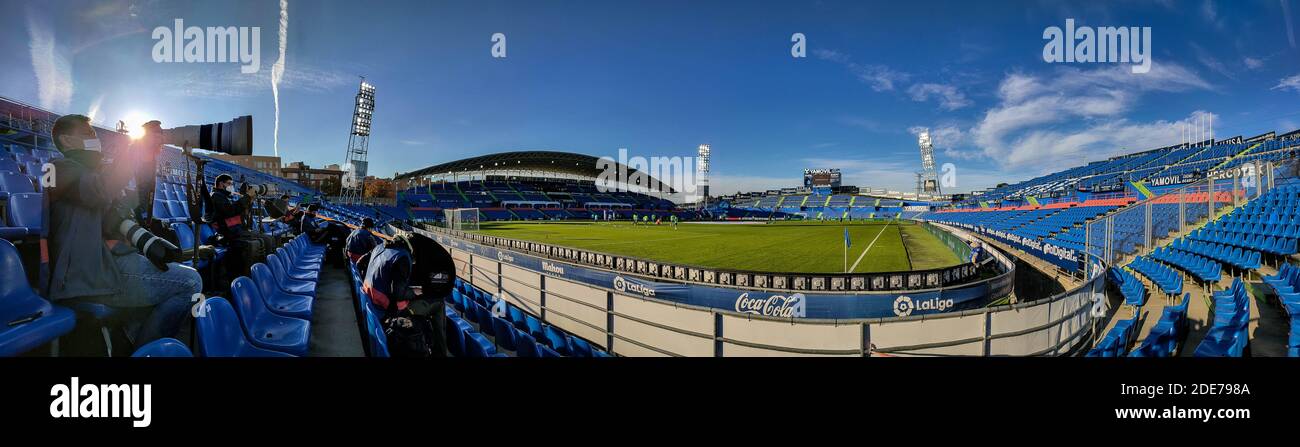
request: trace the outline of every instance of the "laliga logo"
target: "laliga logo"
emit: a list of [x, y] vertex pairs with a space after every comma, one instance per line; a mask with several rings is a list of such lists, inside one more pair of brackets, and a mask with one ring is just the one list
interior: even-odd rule
[[794, 317], [801, 318], [806, 317], [806, 300], [804, 294], [796, 293], [787, 297], [780, 295], [773, 295], [765, 299], [757, 298], [749, 298], [749, 293], [747, 292], [739, 296], [735, 303], [735, 311], [743, 313], [788, 318]]
[[953, 299], [948, 299], [932, 298], [914, 303], [910, 297], [904, 295], [899, 297], [894, 301], [893, 310], [896, 315], [900, 317], [904, 317], [909, 315], [916, 310], [943, 312], [954, 307], [955, 303]]
[[651, 297], [655, 296], [655, 290], [652, 288], [628, 281], [620, 276], [616, 276], [613, 281], [613, 288], [619, 292], [627, 292], [635, 294], [639, 294], [646, 297]]
[[897, 297], [893, 304], [893, 310], [896, 315], [901, 317], [910, 315], [914, 307], [914, 305], [910, 297], [904, 295]]

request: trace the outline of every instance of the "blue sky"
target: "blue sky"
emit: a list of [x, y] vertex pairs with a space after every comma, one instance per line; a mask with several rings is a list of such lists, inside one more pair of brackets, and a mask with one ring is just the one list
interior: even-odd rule
[[[985, 188], [1001, 181], [1016, 181], [1116, 154], [1177, 143], [1181, 124], [1210, 114], [1218, 137], [1300, 128], [1300, 55], [1293, 26], [1300, 3], [1281, 1], [984, 2], [530, 1], [492, 2], [290, 1], [284, 77], [280, 86], [280, 156], [319, 166], [343, 161], [352, 100], [361, 74], [378, 87], [371, 147], [371, 173], [385, 176], [459, 158], [509, 150], [548, 149], [614, 156], [620, 147], [644, 156], [692, 155], [700, 142], [712, 144], [715, 194], [797, 185], [803, 168], [841, 168], [849, 184], [911, 191], [919, 164], [914, 128], [929, 127], [937, 138], [936, 162], [955, 164], [959, 191]], [[224, 120], [249, 113], [255, 117], [256, 154], [273, 154], [271, 70], [278, 57], [279, 2], [81, 1], [3, 1], [0, 48], [8, 56], [0, 73], [0, 94], [62, 113], [92, 113], [99, 123], [156, 116], [167, 126]], [[261, 26], [261, 71], [242, 75], [238, 64], [162, 64], [152, 61], [150, 31], [179, 17], [191, 26]], [[1119, 64], [1046, 64], [1042, 58], [1045, 27], [1064, 27], [1067, 17], [1084, 26], [1151, 26], [1153, 69], [1137, 75]], [[807, 36], [807, 58], [790, 57], [791, 33]], [[507, 36], [507, 58], [491, 58], [492, 33]]]

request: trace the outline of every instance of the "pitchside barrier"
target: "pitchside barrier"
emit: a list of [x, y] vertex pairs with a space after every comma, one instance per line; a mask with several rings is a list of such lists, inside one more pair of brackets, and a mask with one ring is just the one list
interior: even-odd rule
[[[968, 293], [1001, 297], [1010, 292], [1014, 278], [1014, 262], [996, 250], [987, 250], [1005, 273], [953, 289], [914, 293], [895, 293], [887, 296], [776, 294], [766, 291], [656, 282], [619, 272], [488, 246], [461, 238], [459, 232], [415, 230], [440, 242], [452, 252], [458, 277], [502, 298], [541, 319], [615, 353], [626, 356], [850, 356], [1059, 355], [1075, 352], [1090, 343], [1094, 331], [1090, 310], [1104, 300], [1104, 274], [1074, 290], [1042, 300], [1011, 305], [953, 311], [958, 301], [953, 296]], [[868, 311], [885, 315], [881, 317], [850, 317], [845, 315]], [[865, 303], [882, 303], [887, 312]]]

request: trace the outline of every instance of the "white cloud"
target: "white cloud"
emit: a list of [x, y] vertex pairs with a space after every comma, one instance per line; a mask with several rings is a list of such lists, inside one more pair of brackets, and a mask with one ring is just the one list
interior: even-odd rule
[[33, 70], [37, 81], [38, 95], [41, 107], [54, 111], [67, 111], [74, 89], [71, 64], [66, 53], [66, 49], [56, 43], [54, 32], [42, 18], [38, 18], [32, 10], [28, 10], [27, 21], [30, 41], [29, 47]]
[[[253, 97], [271, 92], [271, 70], [263, 70], [253, 74], [243, 74], [238, 70], [216, 69], [199, 64], [189, 64], [187, 72], [168, 77], [172, 79], [164, 86], [164, 91], [174, 96], [194, 98], [235, 98]], [[286, 66], [279, 84], [279, 89], [315, 93], [331, 92], [341, 88], [353, 85], [357, 82], [355, 76], [342, 70], [330, 69], [304, 64], [295, 64]]]
[[401, 140], [400, 143], [404, 145], [411, 146], [422, 146], [427, 144], [427, 142], [422, 140]]
[[905, 82], [910, 76], [906, 73], [881, 65], [865, 65], [852, 62], [847, 54], [835, 50], [815, 49], [813, 52], [815, 56], [821, 59], [845, 65], [854, 76], [860, 81], [869, 85], [874, 90], [879, 92], [895, 90], [895, 83]]
[[1176, 64], [1156, 64], [1147, 74], [1133, 74], [1122, 66], [1083, 70], [1064, 66], [1048, 76], [1013, 73], [1007, 76], [999, 87], [1000, 103], [986, 112], [982, 120], [969, 131], [975, 145], [985, 157], [1010, 170], [1031, 169], [1041, 173], [1063, 169], [1056, 161], [1066, 157], [1089, 160], [1178, 142], [1177, 122], [1159, 121], [1148, 123], [1132, 122], [1121, 116], [1133, 108], [1142, 95], [1152, 92], [1174, 92], [1211, 89], [1210, 85], [1194, 73]]
[[908, 90], [908, 93], [914, 101], [923, 102], [933, 99], [938, 100], [941, 107], [945, 110], [951, 111], [963, 108], [973, 104], [962, 92], [952, 85], [929, 83], [920, 83], [912, 85]]
[[1273, 90], [1294, 90], [1300, 93], [1300, 73], [1283, 79], [1279, 81], [1279, 84], [1271, 88]]
[[1262, 68], [1264, 64], [1264, 60], [1259, 58], [1249, 57], [1245, 57], [1243, 60], [1243, 65], [1252, 70], [1256, 70]]
[[1219, 74], [1232, 80], [1236, 80], [1236, 76], [1232, 72], [1226, 65], [1217, 59], [1202, 47], [1192, 42], [1190, 45], [1196, 53], [1197, 59], [1202, 65]]
[[1218, 29], [1221, 30], [1225, 28], [1225, 23], [1219, 18], [1217, 7], [1212, 0], [1203, 0], [1201, 10], [1202, 17], [1209, 23]]

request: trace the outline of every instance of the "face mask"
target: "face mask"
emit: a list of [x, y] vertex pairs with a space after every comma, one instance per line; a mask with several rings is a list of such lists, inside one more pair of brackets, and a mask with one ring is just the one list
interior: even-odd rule
[[97, 139], [87, 139], [83, 141], [84, 149], [88, 151], [100, 152], [101, 150], [100, 140], [96, 138]]

